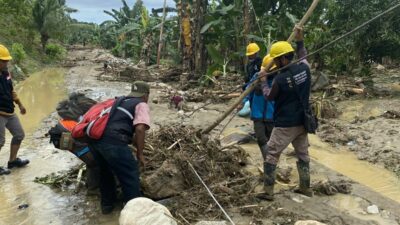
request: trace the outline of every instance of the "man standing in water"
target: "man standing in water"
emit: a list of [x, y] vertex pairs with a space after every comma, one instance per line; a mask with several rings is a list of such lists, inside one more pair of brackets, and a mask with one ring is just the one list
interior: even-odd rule
[[7, 48], [0, 44], [0, 149], [4, 146], [5, 142], [5, 129], [7, 128], [13, 136], [10, 147], [10, 156], [7, 168], [0, 167], [0, 175], [10, 174], [10, 169], [17, 167], [22, 167], [28, 164], [30, 160], [24, 160], [17, 158], [17, 154], [20, 147], [21, 143], [24, 138], [24, 131], [22, 127], [18, 117], [15, 113], [14, 107], [15, 109], [14, 102], [19, 106], [20, 112], [23, 116], [26, 112], [26, 110], [22, 104], [13, 88], [12, 80], [11, 79], [11, 75], [8, 71], [7, 67], [8, 63], [12, 58]]

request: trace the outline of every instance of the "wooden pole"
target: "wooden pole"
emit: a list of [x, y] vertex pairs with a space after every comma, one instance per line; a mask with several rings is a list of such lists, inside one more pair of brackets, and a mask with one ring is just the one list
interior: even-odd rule
[[[247, 88], [238, 98], [232, 106], [225, 112], [214, 122], [201, 133], [203, 134], [207, 134], [210, 132], [224, 120], [227, 116], [231, 114], [232, 111], [236, 109], [238, 105], [242, 103], [242, 101], [247, 95], [251, 93], [258, 83], [259, 81], [257, 80], [249, 85]], [[319, 2], [319, 0], [314, 0], [312, 4], [306, 13], [297, 25], [302, 27], [307, 21], [312, 14]], [[287, 41], [290, 42], [294, 39], [295, 35], [295, 31], [293, 31], [291, 35], [289, 37]], [[269, 71], [269, 69], [272, 65], [272, 62], [265, 67], [266, 71]]]
[[160, 66], [161, 50], [162, 50], [163, 42], [163, 37], [162, 39], [163, 35], [164, 26], [166, 15], [166, 0], [164, 0], [163, 12], [163, 16], [160, 30], [159, 42], [157, 56], [157, 65]]

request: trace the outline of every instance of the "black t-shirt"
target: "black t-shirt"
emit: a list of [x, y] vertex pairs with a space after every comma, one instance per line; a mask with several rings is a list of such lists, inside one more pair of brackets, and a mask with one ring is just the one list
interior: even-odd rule
[[[303, 124], [304, 120], [304, 109], [303, 105], [309, 108], [309, 101], [311, 81], [311, 75], [309, 67], [305, 63], [301, 63], [297, 65], [293, 65], [276, 76], [275, 79], [276, 84], [279, 86], [279, 91], [275, 99], [275, 112], [274, 114], [275, 126], [280, 127], [290, 127], [299, 126]], [[300, 98], [291, 80], [290, 76], [294, 76], [293, 77], [298, 87]]]
[[6, 70], [2, 70], [4, 71], [0, 71], [0, 111], [8, 113], [14, 113], [14, 105], [12, 91], [13, 93], [13, 86], [10, 73]]

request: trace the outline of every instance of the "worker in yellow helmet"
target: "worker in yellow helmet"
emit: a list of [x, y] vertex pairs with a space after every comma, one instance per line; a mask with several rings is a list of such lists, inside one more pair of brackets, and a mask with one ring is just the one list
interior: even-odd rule
[[248, 61], [246, 65], [246, 70], [245, 83], [248, 83], [254, 74], [260, 71], [261, 67], [262, 61], [261, 57], [259, 55], [260, 47], [255, 43], [251, 43], [247, 46], [246, 50], [246, 54]]
[[[265, 100], [263, 94], [262, 89], [260, 84], [258, 84], [251, 93], [244, 98], [242, 102], [238, 107], [239, 113], [248, 101], [250, 104], [250, 117], [253, 122], [255, 135], [259, 147], [262, 155], [263, 159], [266, 157], [267, 149], [267, 143], [271, 134], [272, 130], [274, 126], [273, 122], [274, 106], [274, 102]], [[264, 68], [274, 60], [268, 55], [263, 59], [261, 68]], [[252, 77], [249, 82], [250, 83], [254, 82], [258, 77], [258, 71]], [[270, 76], [268, 82], [272, 85], [273, 76]], [[272, 72], [277, 68], [274, 66], [268, 71]]]
[[7, 68], [8, 63], [12, 58], [8, 50], [5, 46], [0, 44], [0, 149], [4, 146], [5, 142], [5, 129], [7, 128], [13, 136], [11, 140], [10, 151], [10, 157], [8, 163], [8, 169], [6, 168], [0, 167], [0, 175], [11, 174], [9, 169], [16, 168], [23, 167], [29, 163], [29, 160], [24, 160], [17, 158], [17, 154], [21, 143], [24, 138], [24, 131], [22, 127], [18, 117], [14, 111], [14, 103], [16, 103], [19, 107], [21, 114], [25, 114], [26, 110], [19, 99], [13, 87], [11, 76]]
[[[291, 63], [295, 56], [295, 52], [291, 44], [285, 41], [279, 41], [271, 46], [270, 54], [276, 66], [281, 70], [274, 78], [272, 86], [268, 83], [269, 74], [264, 70], [260, 71], [263, 93], [266, 100], [275, 102], [274, 117], [274, 127], [270, 138], [267, 144], [267, 151], [264, 163], [264, 192], [260, 197], [269, 200], [273, 200], [273, 191], [274, 187], [276, 166], [283, 151], [291, 142], [298, 158], [297, 165], [300, 181], [299, 187], [296, 192], [310, 197], [314, 195], [310, 187], [310, 171], [309, 166], [310, 160], [308, 152], [308, 130], [307, 132], [304, 125], [305, 119], [305, 111], [309, 109], [309, 101], [311, 81], [311, 75], [309, 66], [306, 60], [292, 65]], [[302, 29], [296, 28], [296, 38], [298, 51], [298, 55], [301, 59], [306, 55], [306, 51], [304, 47]]]
[[[262, 60], [259, 55], [260, 48], [259, 47], [256, 43], [250, 43], [247, 47], [246, 49], [247, 63], [245, 67], [246, 73], [244, 77], [244, 85], [242, 86], [242, 90], [245, 90], [249, 82], [254, 75], [259, 72], [261, 68]], [[238, 115], [244, 117], [249, 115], [250, 113], [250, 103], [251, 102], [247, 101], [238, 113]]]

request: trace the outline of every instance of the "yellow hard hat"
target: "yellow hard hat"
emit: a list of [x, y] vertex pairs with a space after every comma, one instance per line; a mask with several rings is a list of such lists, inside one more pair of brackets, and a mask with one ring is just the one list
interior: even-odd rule
[[270, 55], [269, 53], [268, 55], [266, 55], [263, 59], [262, 64], [262, 68], [265, 68], [268, 64], [272, 62], [272, 67], [271, 65], [270, 70], [272, 70], [276, 68], [278, 66], [276, 66], [274, 62], [273, 64], [273, 59]]
[[247, 46], [246, 51], [246, 56], [250, 56], [255, 54], [260, 51], [260, 50], [259, 46], [255, 43], [251, 43]]
[[11, 55], [10, 55], [9, 51], [5, 46], [0, 44], [0, 60], [8, 61], [12, 59]]
[[276, 58], [280, 56], [284, 55], [291, 52], [294, 52], [294, 50], [290, 43], [286, 41], [280, 41], [275, 43], [271, 46], [270, 55], [272, 58]]

